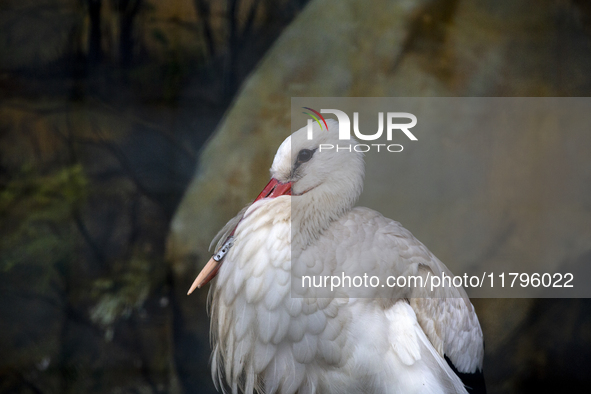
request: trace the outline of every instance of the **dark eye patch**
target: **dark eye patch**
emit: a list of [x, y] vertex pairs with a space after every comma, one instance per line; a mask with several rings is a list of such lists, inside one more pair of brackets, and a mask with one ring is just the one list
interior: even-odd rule
[[299, 151], [296, 162], [296, 166], [309, 161], [312, 157], [315, 151], [315, 149], [313, 150], [307, 149], [303, 149]]

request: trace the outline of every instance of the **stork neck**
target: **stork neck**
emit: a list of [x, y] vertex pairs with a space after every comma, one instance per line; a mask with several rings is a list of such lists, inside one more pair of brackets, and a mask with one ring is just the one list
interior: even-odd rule
[[325, 230], [335, 221], [351, 210], [358, 197], [347, 199], [342, 196], [337, 194], [315, 189], [314, 191], [298, 196], [292, 196], [291, 212], [292, 222], [292, 247], [304, 249], [310, 245], [315, 243]]

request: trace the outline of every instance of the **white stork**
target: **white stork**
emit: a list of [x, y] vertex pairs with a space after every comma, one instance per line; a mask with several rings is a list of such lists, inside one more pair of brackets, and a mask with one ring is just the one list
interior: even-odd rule
[[304, 298], [291, 297], [292, 262], [297, 257], [318, 273], [339, 275], [348, 269], [358, 272], [378, 272], [384, 275], [435, 275], [450, 272], [423, 244], [397, 222], [369, 209], [354, 206], [363, 188], [364, 164], [362, 153], [318, 149], [320, 144], [339, 145], [337, 122], [328, 120], [328, 131], [314, 126], [313, 139], [308, 141], [306, 127], [286, 138], [278, 150], [270, 170], [272, 179], [253, 204], [244, 209], [221, 230], [212, 243], [218, 241], [217, 252], [196, 279], [188, 294], [218, 275], [213, 285], [211, 302], [212, 372], [217, 388], [229, 386], [233, 393], [299, 394], [352, 393], [450, 393], [485, 392], [482, 370], [484, 348], [482, 333], [476, 314], [463, 288], [443, 287], [430, 294], [422, 288], [392, 290], [387, 299], [370, 288], [363, 298], [344, 295], [321, 299], [311, 292]]

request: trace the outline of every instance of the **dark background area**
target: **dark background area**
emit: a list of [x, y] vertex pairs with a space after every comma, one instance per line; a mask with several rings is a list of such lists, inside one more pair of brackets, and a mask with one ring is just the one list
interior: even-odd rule
[[[288, 25], [307, 7], [306, 0], [0, 0], [0, 393], [214, 393], [209, 370], [208, 321], [205, 309], [206, 292], [180, 300], [192, 279], [165, 259], [166, 241], [174, 214], [196, 171], [201, 150], [239, 94], [243, 82]], [[410, 18], [401, 51], [381, 77], [403, 96], [420, 95], [412, 84], [425, 76], [441, 89], [427, 89], [426, 94], [514, 96], [588, 96], [591, 91], [591, 3], [585, 0], [527, 1], [477, 1], [424, 0]], [[485, 372], [491, 392], [587, 392], [591, 384], [591, 303], [587, 300], [473, 300], [488, 338]], [[339, 92], [343, 67], [334, 72], [330, 65], [341, 59], [319, 56], [310, 69], [325, 64], [325, 74], [297, 70], [308, 83], [301, 95], [328, 95], [322, 91]], [[358, 86], [373, 84], [379, 94], [381, 86], [370, 79], [350, 82], [345, 93], [354, 96], [367, 91]], [[297, 50], [321, 51], [307, 40], [322, 35], [323, 31], [306, 31]], [[489, 33], [481, 36], [466, 34], [473, 16]], [[483, 14], [508, 23], [497, 28], [480, 22]], [[236, 198], [224, 207], [230, 215], [242, 201]], [[269, 159], [257, 157], [261, 168], [268, 169]], [[374, 45], [360, 34], [359, 47]], [[588, 264], [591, 258], [588, 252], [577, 263]], [[271, 154], [278, 143], [265, 140]], [[320, 16], [323, 25], [340, 23]], [[241, 189], [244, 202], [254, 197]], [[386, 49], [375, 50], [380, 62]], [[362, 11], [373, 2], [359, 2]], [[316, 75], [326, 75], [320, 82], [312, 80]], [[265, 113], [268, 119], [281, 115]], [[197, 262], [186, 263], [196, 270]]]
[[[22, 1], [1, 0], [0, 11], [0, 393], [90, 393], [113, 392], [150, 393], [213, 391], [208, 371], [199, 371], [188, 388], [185, 373], [174, 364], [173, 348], [175, 306], [170, 295], [170, 266], [164, 262], [165, 241], [171, 217], [195, 171], [199, 150], [220, 121], [241, 83], [283, 29], [299, 12], [307, 1], [233, 0], [152, 1], [144, 0], [68, 0]], [[210, 349], [194, 348], [194, 356], [207, 361]]]

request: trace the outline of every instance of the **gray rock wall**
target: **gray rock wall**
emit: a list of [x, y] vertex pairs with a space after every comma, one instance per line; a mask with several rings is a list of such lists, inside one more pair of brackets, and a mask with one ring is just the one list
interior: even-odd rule
[[[271, 161], [277, 147], [290, 131], [289, 105], [291, 97], [388, 96], [588, 96], [591, 88], [591, 37], [589, 33], [589, 9], [580, 2], [492, 0], [456, 1], [408, 1], [316, 0], [289, 26], [245, 84], [222, 123], [201, 154], [195, 177], [174, 217], [168, 241], [168, 255], [173, 268], [185, 335], [205, 344], [203, 325], [205, 302], [205, 289], [188, 299], [182, 294], [209, 256], [206, 246], [221, 226], [256, 195], [266, 182]], [[534, 389], [531, 382], [539, 382], [539, 392], [562, 386], [563, 381], [585, 382], [585, 364], [573, 369], [564, 361], [590, 352], [588, 305], [585, 301], [501, 300], [474, 300], [481, 319], [487, 343], [485, 366], [490, 392], [526, 392]], [[442, 204], [426, 226], [423, 215], [407, 215], [404, 224], [437, 253], [453, 259], [449, 251], [461, 252], [469, 239], [456, 238], [454, 248], [446, 250], [444, 242], [438, 242], [443, 227], [436, 225], [435, 219], [450, 206]], [[501, 188], [511, 188], [512, 182], [520, 182], [501, 157], [496, 157], [491, 182]], [[562, 144], [558, 135], [544, 134], [540, 144], [518, 143], [520, 150], [510, 154], [535, 158], [549, 141]], [[506, 211], [505, 223], [535, 221], [536, 210], [515, 210]], [[511, 240], [531, 254], [543, 254], [544, 246], [529, 238]], [[575, 257], [582, 262], [590, 261], [584, 240], [576, 245]], [[589, 178], [582, 150], [577, 150], [581, 180]], [[469, 223], [455, 221], [453, 231], [456, 235], [469, 232]], [[419, 209], [410, 203], [416, 199], [412, 189], [406, 189], [406, 210]], [[576, 227], [565, 229], [565, 240], [570, 230], [575, 236], [586, 226], [581, 220]], [[544, 192], [545, 184], [535, 184], [526, 194]], [[495, 253], [483, 244], [474, 254]], [[470, 152], [475, 157], [490, 157], [491, 152]], [[541, 172], [541, 163], [535, 159], [529, 163]], [[589, 211], [589, 203], [580, 202], [581, 192], [576, 203]], [[188, 367], [198, 364], [188, 356], [184, 361]], [[474, 148], [486, 149], [486, 144], [474, 143]], [[568, 145], [561, 145], [563, 154], [569, 151]], [[563, 245], [558, 253], [567, 258]], [[445, 184], [433, 183], [434, 187], [446, 188]], [[490, 209], [491, 221], [498, 212]]]

